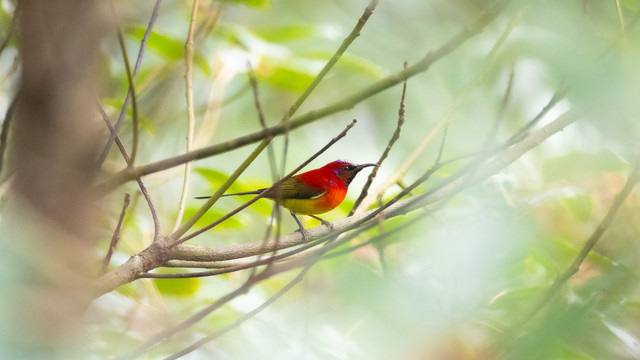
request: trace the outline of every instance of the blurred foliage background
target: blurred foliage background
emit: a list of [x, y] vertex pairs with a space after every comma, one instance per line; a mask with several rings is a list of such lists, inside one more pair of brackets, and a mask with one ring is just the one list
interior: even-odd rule
[[[486, 357], [512, 359], [640, 359], [640, 314], [639, 269], [640, 195], [633, 191], [599, 242], [578, 271], [531, 321], [510, 337], [504, 333], [537, 303], [559, 274], [570, 265], [624, 186], [638, 151], [640, 92], [640, 0], [523, 1], [511, 1], [489, 26], [407, 83], [405, 123], [401, 135], [371, 188], [379, 186], [405, 162], [442, 118], [449, 121], [443, 153], [445, 159], [480, 151], [486, 143], [501, 144], [540, 112], [556, 92], [566, 89], [566, 95], [534, 127], [538, 129], [567, 109], [575, 109], [580, 119], [502, 171], [460, 193], [432, 215], [406, 226], [415, 213], [392, 219], [352, 240], [354, 245], [395, 227], [404, 228], [378, 243], [317, 263], [297, 287], [242, 325], [185, 357], [191, 359], [470, 359]], [[195, 149], [260, 130], [247, 73], [248, 62], [256, 73], [263, 112], [269, 126], [277, 123], [332, 55], [366, 8], [368, 1], [229, 0], [200, 2], [194, 44]], [[382, 1], [354, 43], [298, 113], [303, 113], [334, 103], [420, 59], [474, 21], [487, 5], [483, 0]], [[82, 351], [89, 358], [112, 358], [127, 352], [165, 327], [176, 324], [242, 284], [247, 275], [241, 272], [205, 278], [137, 280], [95, 300], [86, 315], [87, 338]], [[184, 45], [191, 15], [191, 2], [164, 0], [135, 80], [141, 126], [138, 165], [185, 152], [186, 123]], [[279, 164], [286, 163], [274, 176], [265, 151], [229, 190], [233, 192], [265, 187], [316, 152], [354, 118], [359, 122], [348, 135], [306, 168], [311, 169], [340, 158], [361, 164], [378, 160], [397, 124], [401, 85], [373, 96], [351, 108], [290, 132], [286, 155], [284, 136], [271, 142]], [[94, 255], [97, 264], [104, 256], [121, 208], [123, 192], [133, 193], [113, 267], [150, 245], [154, 225], [135, 183], [131, 181], [105, 197], [95, 235], [101, 242]], [[294, 271], [268, 279], [188, 329], [152, 348], [144, 358], [163, 358], [228, 325], [266, 301], [296, 275]], [[257, 241], [267, 232], [272, 203], [262, 200], [192, 242], [197, 245], [218, 246]], [[194, 162], [186, 218], [203, 204], [191, 197], [213, 193], [254, 147], [249, 146]], [[109, 117], [117, 118], [129, 85], [116, 35], [112, 33], [104, 40], [98, 96]], [[144, 177], [165, 230], [174, 225], [183, 178], [182, 166]], [[156, 2], [114, 1], [129, 57], [134, 61]], [[17, 80], [18, 40], [12, 39], [0, 56], [1, 81], [0, 106], [7, 109]], [[403, 182], [412, 182], [434, 163], [443, 134], [441, 129], [408, 170]], [[323, 217], [331, 221], [346, 217], [366, 178], [363, 174], [353, 182], [346, 203]], [[239, 205], [243, 199], [223, 198], [196, 226], [205, 226]], [[127, 166], [113, 147], [100, 174], [105, 178]], [[443, 168], [414, 192], [421, 193], [463, 166], [457, 162]], [[0, 27], [5, 34], [13, 18], [14, 3], [4, 0], [0, 14]], [[131, 144], [130, 106], [120, 135], [125, 144]], [[284, 216], [283, 233], [290, 233], [297, 227]], [[395, 184], [382, 197], [387, 200], [402, 190]], [[497, 118], [501, 118], [493, 139], [490, 135]], [[305, 219], [307, 227], [318, 226], [315, 220]]]

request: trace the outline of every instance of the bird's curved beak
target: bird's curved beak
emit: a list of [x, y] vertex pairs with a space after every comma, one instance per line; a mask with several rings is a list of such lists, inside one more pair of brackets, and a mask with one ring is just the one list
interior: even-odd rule
[[354, 173], [356, 173], [360, 171], [366, 167], [370, 167], [372, 166], [377, 167], [378, 165], [376, 164], [368, 163], [366, 164], [356, 165], [353, 170]]

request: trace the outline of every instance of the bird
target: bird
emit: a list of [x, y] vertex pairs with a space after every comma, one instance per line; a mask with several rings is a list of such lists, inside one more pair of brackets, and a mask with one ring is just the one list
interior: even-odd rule
[[[346, 196], [349, 185], [358, 173], [365, 168], [379, 165], [369, 163], [356, 165], [344, 160], [336, 160], [316, 169], [295, 175], [285, 180], [278, 186], [271, 188], [264, 188], [252, 191], [227, 194], [222, 196], [258, 195], [265, 191], [263, 197], [273, 200], [279, 205], [288, 209], [296, 222], [303, 237], [307, 239], [308, 233], [295, 214], [307, 215], [320, 221], [323, 225], [331, 227], [331, 223], [315, 215], [330, 211], [342, 203]], [[207, 199], [211, 196], [200, 196], [195, 199]]]

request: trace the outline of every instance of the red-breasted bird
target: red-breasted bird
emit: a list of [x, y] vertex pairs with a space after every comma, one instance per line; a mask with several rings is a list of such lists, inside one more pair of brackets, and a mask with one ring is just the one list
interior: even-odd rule
[[[321, 221], [323, 225], [329, 226], [332, 224], [314, 215], [327, 212], [337, 207], [345, 198], [350, 183], [359, 172], [366, 167], [377, 166], [376, 164], [369, 164], [355, 165], [348, 162], [339, 160], [327, 164], [320, 168], [292, 176], [286, 180], [278, 187], [267, 191], [263, 196], [275, 201], [280, 205], [288, 209], [298, 225], [302, 234], [306, 237], [306, 231], [295, 214], [307, 215]], [[267, 188], [252, 191], [222, 195], [224, 196], [247, 195], [258, 195]], [[206, 199], [210, 196], [201, 196], [196, 199]]]

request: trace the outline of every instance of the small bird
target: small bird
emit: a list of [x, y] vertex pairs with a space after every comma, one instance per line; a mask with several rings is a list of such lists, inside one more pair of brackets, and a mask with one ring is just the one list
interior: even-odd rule
[[[263, 196], [275, 201], [280, 205], [290, 210], [291, 214], [298, 225], [302, 234], [306, 239], [307, 233], [295, 214], [308, 215], [320, 221], [324, 226], [332, 226], [329, 222], [315, 215], [327, 212], [335, 208], [345, 199], [348, 187], [356, 175], [365, 167], [378, 166], [377, 164], [370, 164], [354, 165], [349, 162], [338, 160], [327, 164], [320, 168], [292, 176], [283, 182], [280, 186], [267, 191]], [[222, 196], [257, 195], [267, 189], [263, 188], [253, 191], [228, 194]], [[210, 197], [210, 196], [195, 197], [202, 200]]]

